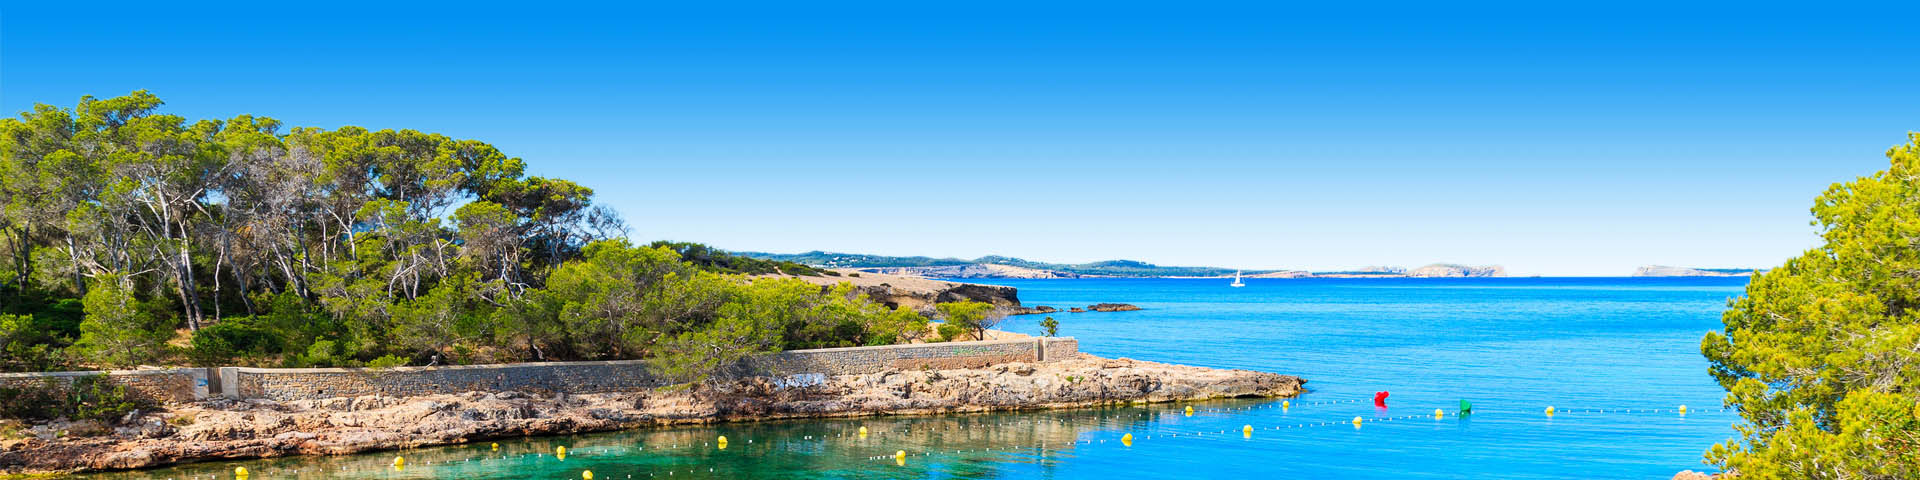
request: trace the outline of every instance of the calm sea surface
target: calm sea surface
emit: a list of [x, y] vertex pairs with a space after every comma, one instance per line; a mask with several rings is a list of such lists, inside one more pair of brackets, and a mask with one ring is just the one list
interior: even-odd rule
[[[208, 463], [91, 478], [230, 478], [234, 466], [249, 467], [253, 478], [577, 478], [590, 469], [597, 480], [638, 478], [1026, 478], [1110, 480], [1136, 478], [1667, 478], [1681, 469], [1701, 470], [1701, 452], [1732, 435], [1736, 416], [1718, 409], [1722, 393], [1708, 376], [1697, 346], [1703, 333], [1716, 328], [1725, 300], [1740, 294], [1745, 278], [1514, 278], [1504, 279], [1251, 279], [1245, 288], [1228, 288], [1225, 280], [1147, 279], [1007, 280], [981, 282], [1017, 286], [1024, 304], [1065, 307], [1104, 302], [1134, 303], [1146, 309], [1138, 312], [1055, 314], [1063, 335], [1078, 337], [1083, 351], [1104, 356], [1278, 372], [1307, 377], [1311, 391], [1283, 409], [1278, 401], [1200, 402], [1191, 417], [1174, 405], [1007, 414], [774, 422], [503, 441], [496, 453], [486, 443], [355, 456]], [[1040, 315], [1010, 318], [1001, 328], [1035, 334]], [[1391, 391], [1386, 409], [1371, 404], [1376, 391]], [[408, 468], [397, 471], [389, 466], [395, 454], [407, 457]], [[1473, 416], [1455, 414], [1462, 399], [1474, 403]], [[725, 451], [710, 444], [720, 434], [732, 441]], [[571, 450], [563, 461], [552, 454], [558, 445]], [[862, 439], [854, 433], [864, 425], [872, 434]], [[1368, 419], [1358, 429], [1349, 422], [1356, 416]], [[1692, 409], [1684, 416], [1673, 411], [1683, 403]], [[904, 463], [891, 456], [904, 449]]]

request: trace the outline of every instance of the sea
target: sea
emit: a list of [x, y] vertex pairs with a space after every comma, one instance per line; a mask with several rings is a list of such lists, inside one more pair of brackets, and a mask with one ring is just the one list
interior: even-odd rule
[[1747, 278], [1667, 278], [1247, 279], [1245, 288], [1229, 288], [1227, 279], [1118, 279], [964, 280], [1017, 287], [1023, 304], [1067, 308], [1105, 302], [1133, 303], [1140, 311], [1010, 316], [998, 328], [1037, 335], [1047, 315], [1059, 322], [1058, 335], [1078, 338], [1081, 351], [1101, 356], [1282, 373], [1303, 377], [1309, 392], [1292, 399], [1216, 401], [1014, 413], [761, 422], [510, 440], [359, 455], [198, 463], [156, 470], [86, 475], [90, 478], [230, 479], [236, 467], [246, 467], [254, 478], [343, 478], [580, 479], [706, 479], [897, 478], [982, 479], [1300, 478], [1309, 479], [1665, 479], [1682, 470], [1710, 471], [1702, 452], [1735, 436], [1736, 415], [1721, 408], [1724, 391], [1713, 381], [1698, 347], [1704, 333], [1718, 329], [1727, 301], [1742, 294]]

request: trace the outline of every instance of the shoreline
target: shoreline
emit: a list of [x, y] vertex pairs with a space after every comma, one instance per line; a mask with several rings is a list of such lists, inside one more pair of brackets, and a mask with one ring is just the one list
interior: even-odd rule
[[[533, 394], [515, 391], [440, 394], [400, 398], [376, 395], [288, 401], [219, 399], [171, 404], [139, 415], [99, 436], [60, 436], [46, 428], [28, 438], [0, 441], [0, 475], [33, 475], [150, 468], [192, 462], [306, 455], [341, 455], [508, 438], [605, 432], [664, 426], [806, 419], [1026, 411], [1238, 398], [1289, 398], [1305, 392], [1303, 378], [1273, 373], [1218, 369], [1077, 354], [1072, 358], [1035, 362], [1012, 362], [976, 368], [934, 369], [888, 369], [875, 373], [832, 375], [807, 384], [794, 384], [790, 378], [756, 377], [710, 382], [684, 389], [578, 394]], [[99, 426], [68, 423], [65, 430]]]

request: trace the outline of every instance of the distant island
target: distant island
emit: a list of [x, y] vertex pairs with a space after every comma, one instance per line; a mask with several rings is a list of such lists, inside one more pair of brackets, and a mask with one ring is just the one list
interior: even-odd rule
[[1631, 275], [1635, 277], [1719, 277], [1748, 276], [1757, 271], [1763, 271], [1767, 269], [1741, 268], [1702, 268], [1651, 265], [1640, 267]]
[[890, 256], [814, 251], [795, 254], [737, 251], [728, 254], [823, 269], [840, 269], [894, 275], [954, 279], [984, 278], [1204, 278], [1227, 277], [1239, 273], [1249, 278], [1394, 278], [1417, 277], [1499, 277], [1507, 275], [1504, 268], [1498, 265], [1478, 266], [1438, 263], [1412, 269], [1377, 266], [1348, 271], [1314, 272], [1303, 270], [1240, 270], [1222, 267], [1190, 266], [1164, 266], [1132, 260], [1113, 260], [1076, 264], [1050, 263], [1003, 256], [986, 256], [970, 260], [919, 256]]

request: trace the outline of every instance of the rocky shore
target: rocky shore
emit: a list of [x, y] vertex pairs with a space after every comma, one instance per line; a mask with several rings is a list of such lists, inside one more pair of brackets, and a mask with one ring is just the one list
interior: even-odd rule
[[39, 425], [21, 430], [14, 439], [0, 440], [0, 474], [43, 473], [146, 468], [190, 461], [304, 455], [336, 455], [513, 437], [609, 431], [665, 425], [803, 418], [930, 414], [1079, 407], [1121, 403], [1167, 402], [1244, 397], [1291, 397], [1304, 391], [1305, 379], [1272, 373], [1192, 367], [1124, 359], [1107, 359], [1081, 354], [1074, 358], [1043, 363], [1009, 363], [987, 368], [946, 370], [889, 370], [873, 374], [829, 376], [808, 381], [761, 377], [710, 383], [679, 390], [575, 395], [534, 395], [517, 392], [481, 392], [401, 398], [372, 396], [286, 402], [217, 400], [169, 405], [158, 411], [135, 413], [117, 427], [68, 423]]

